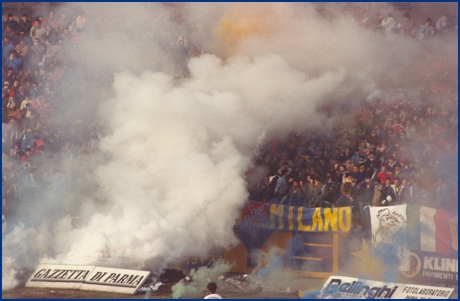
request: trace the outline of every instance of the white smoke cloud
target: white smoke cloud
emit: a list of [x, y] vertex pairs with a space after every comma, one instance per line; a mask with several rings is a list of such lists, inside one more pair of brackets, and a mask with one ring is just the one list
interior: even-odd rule
[[[160, 269], [188, 254], [203, 254], [215, 247], [228, 247], [236, 242], [232, 230], [238, 212], [247, 196], [243, 173], [250, 166], [253, 143], [272, 118], [276, 124], [287, 128], [310, 113], [303, 96], [317, 94], [309, 97], [313, 102], [328, 92], [325, 86], [337, 85], [343, 77], [343, 71], [309, 81], [302, 73], [290, 69], [280, 57], [276, 56], [262, 58], [253, 62], [245, 57], [238, 57], [225, 64], [219, 59], [211, 55], [205, 55], [190, 62], [191, 80], [180, 86], [174, 86], [172, 78], [160, 73], [146, 73], [139, 77], [126, 72], [117, 75], [114, 83], [116, 98], [110, 101], [111, 109], [107, 117], [112, 134], [101, 140], [101, 150], [111, 156], [111, 161], [96, 171], [98, 180], [110, 204], [106, 211], [91, 218], [87, 224], [66, 234], [74, 239], [68, 252], [59, 254], [56, 260], [60, 262], [92, 264], [141, 268], [147, 260], [154, 260], [151, 268]], [[283, 104], [288, 101], [297, 102], [299, 110], [295, 113]], [[269, 106], [264, 113], [259, 110], [261, 105]], [[270, 75], [261, 77], [268, 69], [272, 70]]]
[[[357, 87], [367, 88], [374, 85], [376, 76], [391, 67], [404, 65], [408, 52], [416, 45], [396, 37], [389, 46], [386, 38], [351, 24], [347, 15], [330, 23], [320, 17], [310, 5], [286, 4], [182, 4], [185, 22], [200, 29], [203, 46], [209, 53], [189, 61], [190, 78], [177, 81], [164, 70], [171, 59], [158, 47], [166, 30], [182, 34], [186, 32], [184, 25], [169, 26], [168, 8], [156, 3], [149, 13], [137, 5], [116, 7], [120, 4], [104, 3], [103, 7], [87, 3], [93, 17], [110, 12], [117, 16], [116, 25], [126, 28], [126, 32], [92, 40], [80, 55], [90, 70], [109, 67], [117, 72], [114, 77], [112, 98], [102, 100], [98, 112], [109, 129], [108, 134], [100, 140], [100, 149], [108, 158], [95, 167], [93, 179], [98, 188], [81, 198], [72, 188], [57, 197], [51, 193], [36, 201], [39, 208], [22, 216], [34, 215], [34, 221], [7, 234], [3, 240], [3, 290], [14, 286], [14, 271], [23, 265], [35, 267], [39, 262], [86, 265], [91, 264], [124, 268], [149, 269], [157, 273], [169, 265], [181, 262], [186, 256], [204, 255], [216, 247], [227, 248], [237, 243], [232, 227], [247, 196], [244, 172], [251, 167], [255, 148], [262, 138], [269, 138], [297, 127], [329, 126], [324, 117], [315, 110], [317, 106], [345, 92], [350, 93]], [[240, 26], [232, 41], [224, 41], [218, 31], [227, 28], [221, 22], [239, 16], [232, 24]], [[147, 41], [126, 34], [130, 31], [148, 31], [155, 38]], [[16, 248], [33, 236], [38, 243], [32, 248]], [[141, 20], [147, 19], [153, 21], [146, 28]], [[250, 18], [255, 24], [243, 23]], [[34, 234], [27, 226], [36, 227]], [[15, 241], [13, 235], [22, 239]]]

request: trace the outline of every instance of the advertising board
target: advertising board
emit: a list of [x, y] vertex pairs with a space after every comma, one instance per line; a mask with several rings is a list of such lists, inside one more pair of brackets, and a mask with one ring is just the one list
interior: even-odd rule
[[149, 276], [151, 272], [149, 271], [144, 271], [123, 269], [99, 267], [95, 267], [81, 286], [80, 290], [100, 291], [116, 293], [133, 294], [138, 290]]
[[356, 298], [379, 299], [449, 299], [454, 291], [454, 288], [439, 287], [422, 285], [418, 285], [398, 283], [391, 283], [341, 276], [330, 276], [320, 291], [320, 298]]
[[401, 272], [404, 277], [408, 278], [411, 282], [435, 284], [452, 285], [458, 285], [458, 255], [444, 254], [431, 252], [415, 251], [410, 251], [410, 270]]
[[26, 283], [25, 287], [42, 287], [53, 288], [74, 289], [78, 289], [88, 277], [95, 266], [64, 265], [44, 264], [40, 264], [35, 272], [31, 275]]
[[151, 272], [147, 271], [132, 270], [91, 266], [67, 265], [40, 264], [35, 272], [31, 275], [26, 283], [26, 287], [56, 288], [69, 289], [74, 289], [111, 292], [116, 293], [133, 294], [138, 290], [149, 276]]

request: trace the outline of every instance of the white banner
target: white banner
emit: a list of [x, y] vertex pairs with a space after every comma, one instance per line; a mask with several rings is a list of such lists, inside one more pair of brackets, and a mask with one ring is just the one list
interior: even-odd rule
[[36, 271], [30, 277], [26, 283], [26, 287], [58, 288], [69, 289], [74, 289], [111, 292], [115, 293], [134, 294], [140, 288], [149, 276], [151, 272], [147, 271], [132, 270], [89, 266], [67, 265], [40, 264]]
[[395, 256], [399, 263], [398, 267], [399, 271], [407, 271], [410, 267], [409, 257], [410, 253], [407, 247], [407, 222], [406, 211], [407, 205], [396, 205], [398, 206], [376, 207], [371, 207], [370, 210], [372, 234], [372, 244], [375, 249], [387, 247], [391, 247], [393, 249], [388, 249], [383, 250], [384, 256]]
[[132, 270], [100, 267], [96, 267], [87, 278], [85, 282], [81, 285], [80, 290], [103, 291], [117, 293], [134, 294], [137, 290], [143, 284], [150, 274], [152, 272], [146, 271]]
[[42, 287], [53, 288], [74, 289], [78, 289], [87, 278], [91, 272], [95, 267], [93, 266], [64, 265], [40, 264], [36, 271], [31, 276], [26, 283], [25, 287]]
[[388, 283], [370, 280], [365, 280], [357, 278], [340, 276], [330, 276], [322, 288], [320, 292], [319, 298], [332, 298], [336, 299], [345, 298], [356, 298], [379, 299], [449, 299], [454, 291], [454, 288], [437, 287], [431, 286], [417, 285], [397, 283]]

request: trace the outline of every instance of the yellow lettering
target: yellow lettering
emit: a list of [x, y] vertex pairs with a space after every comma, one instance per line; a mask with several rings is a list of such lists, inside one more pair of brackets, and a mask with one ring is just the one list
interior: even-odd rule
[[194, 265], [195, 264], [197, 264], [198, 258], [196, 257], [192, 257], [191, 263]]
[[275, 217], [278, 216], [278, 220], [279, 224], [278, 227], [279, 229], [283, 229], [284, 228], [283, 217], [284, 205], [280, 205], [272, 204], [270, 208], [270, 218], [271, 228], [274, 228], [275, 226]]
[[298, 222], [298, 230], [301, 231], [310, 231], [311, 227], [312, 226], [305, 225], [304, 226], [302, 222], [303, 216], [303, 207], [298, 207], [298, 216], [297, 214]]
[[339, 226], [340, 230], [346, 232], [350, 230], [351, 228], [351, 208], [349, 207], [340, 207], [338, 208], [339, 212], [338, 217]]
[[311, 231], [315, 231], [317, 226], [318, 226], [318, 231], [322, 231], [323, 229], [323, 223], [321, 215], [321, 208], [317, 207], [316, 209], [315, 207], [315, 211], [312, 216], [312, 224]]
[[289, 206], [288, 209], [289, 210], [288, 213], [288, 220], [289, 230], [291, 230], [292, 231], [294, 226], [293, 223], [293, 211], [294, 207], [293, 206]]
[[331, 226], [331, 230], [333, 231], [337, 231], [337, 208], [335, 208], [331, 210], [331, 208], [324, 208], [324, 218], [325, 216], [324, 225], [324, 231], [329, 231], [329, 225]]
[[237, 220], [236, 219], [235, 225], [237, 225], [241, 223], [242, 221], [242, 210], [240, 210], [239, 213]]

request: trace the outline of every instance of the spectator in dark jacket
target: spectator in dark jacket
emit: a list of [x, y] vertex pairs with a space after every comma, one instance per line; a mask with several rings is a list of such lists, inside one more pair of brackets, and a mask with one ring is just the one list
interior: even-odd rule
[[30, 35], [30, 31], [32, 27], [32, 23], [27, 14], [23, 14], [22, 17], [22, 18], [19, 22], [19, 27], [18, 25], [19, 30], [23, 29], [25, 33], [28, 37]]
[[345, 177], [345, 181], [341, 184], [340, 189], [341, 194], [339, 198], [336, 203], [337, 208], [338, 207], [349, 206], [355, 203], [354, 194], [354, 187], [351, 174], [346, 174]]
[[374, 185], [371, 180], [370, 176], [365, 176], [363, 184], [356, 186], [359, 187], [358, 192], [357, 198], [359, 206], [359, 218], [362, 228], [363, 229], [368, 230], [371, 228], [370, 213], [369, 208], [371, 204], [374, 193]]
[[18, 33], [19, 25], [18, 23], [14, 18], [13, 14], [8, 14], [7, 20], [6, 20], [3, 25], [3, 29], [5, 32], [6, 28], [10, 28], [13, 32], [15, 34], [17, 34]]

